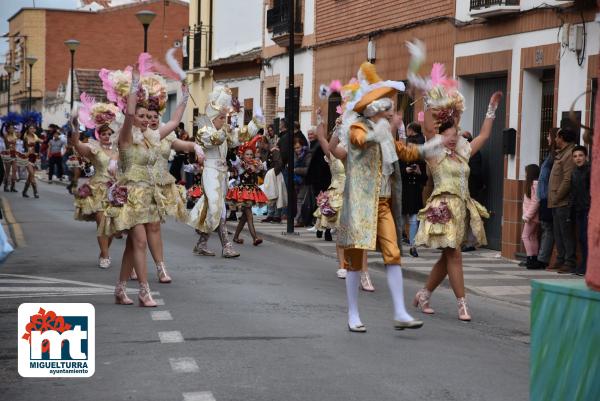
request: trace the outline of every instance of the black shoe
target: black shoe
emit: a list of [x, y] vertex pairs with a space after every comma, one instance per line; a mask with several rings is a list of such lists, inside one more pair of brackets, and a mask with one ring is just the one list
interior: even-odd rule
[[464, 252], [471, 252], [476, 250], [476, 248], [472, 246], [464, 246], [466, 247], [462, 247], [461, 251]]
[[274, 223], [281, 223], [282, 221], [282, 219], [280, 218], [274, 217], [271, 222]]
[[320, 239], [321, 238], [323, 237], [323, 231], [319, 230], [317, 230], [316, 235], [316, 237]]
[[272, 217], [268, 217], [266, 218], [261, 220], [262, 223], [268, 223], [273, 221], [274, 219]]
[[409, 251], [409, 254], [413, 257], [419, 257], [416, 247], [411, 247]]
[[332, 241], [332, 239], [331, 230], [329, 229], [328, 228], [325, 232], [325, 241]]

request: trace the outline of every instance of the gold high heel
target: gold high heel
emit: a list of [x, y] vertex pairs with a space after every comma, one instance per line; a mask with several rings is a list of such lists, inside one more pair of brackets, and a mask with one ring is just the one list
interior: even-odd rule
[[133, 304], [133, 301], [127, 296], [126, 291], [126, 282], [117, 282], [117, 285], [116, 285], [114, 294], [115, 298], [115, 303], [118, 304], [125, 305], [129, 305]]
[[159, 283], [171, 283], [172, 280], [167, 271], [164, 262], [159, 262], [156, 266], [158, 278]]
[[158, 305], [157, 304], [153, 299], [151, 295], [149, 286], [147, 282], [145, 283], [140, 282], [140, 285], [138, 295], [139, 306], [148, 307], [155, 307]]
[[464, 321], [471, 321], [471, 316], [470, 316], [466, 302], [466, 298], [464, 297], [460, 297], [462, 298], [457, 298], [459, 320]]

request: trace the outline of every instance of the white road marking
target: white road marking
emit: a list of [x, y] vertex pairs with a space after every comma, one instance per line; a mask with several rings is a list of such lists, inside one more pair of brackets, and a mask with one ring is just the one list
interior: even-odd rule
[[169, 311], [153, 311], [152, 310], [151, 315], [152, 320], [158, 321], [173, 320], [173, 319]]
[[189, 393], [183, 393], [183, 401], [216, 401], [216, 400], [213, 395], [212, 392], [191, 392]]
[[169, 358], [169, 362], [173, 371], [176, 373], [189, 373], [198, 372], [199, 368], [194, 358], [188, 357], [184, 357], [180, 358]]
[[509, 280], [514, 279], [523, 280], [524, 278], [522, 277], [514, 276], [507, 274], [464, 274], [464, 279], [467, 280], [477, 280], [494, 279]]
[[160, 338], [161, 343], [180, 343], [184, 342], [184, 339], [181, 332], [177, 331], [165, 331], [161, 332], [158, 332], [159, 340]]
[[155, 299], [156, 304], [160, 306], [164, 306], [165, 304], [163, 299], [159, 298], [155, 298], [154, 301]]

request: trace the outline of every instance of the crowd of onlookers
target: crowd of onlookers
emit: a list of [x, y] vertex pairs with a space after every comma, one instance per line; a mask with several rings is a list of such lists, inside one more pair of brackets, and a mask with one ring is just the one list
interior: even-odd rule
[[[524, 225], [522, 236], [528, 259], [522, 263], [529, 269], [544, 269], [562, 274], [571, 274], [584, 275], [586, 270], [587, 256], [587, 224], [590, 205], [590, 166], [588, 160], [588, 149], [584, 146], [576, 145], [578, 139], [575, 130], [569, 128], [551, 129], [547, 136], [549, 153], [541, 165], [531, 164], [525, 167], [526, 178], [523, 203], [523, 219]], [[554, 249], [556, 254], [555, 263], [550, 264]], [[577, 262], [577, 249], [579, 245], [581, 261]]]

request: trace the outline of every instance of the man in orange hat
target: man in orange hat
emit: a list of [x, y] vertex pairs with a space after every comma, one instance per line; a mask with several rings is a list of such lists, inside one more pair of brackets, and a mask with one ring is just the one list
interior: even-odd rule
[[398, 158], [408, 161], [417, 160], [433, 148], [441, 146], [441, 141], [433, 141], [423, 146], [405, 145], [403, 141], [396, 142], [394, 135], [402, 121], [400, 117], [393, 114], [393, 102], [389, 97], [405, 87], [401, 82], [383, 81], [378, 77], [372, 64], [363, 62], [358, 74], [358, 80], [346, 93], [346, 115], [348, 130], [348, 154], [346, 162], [346, 183], [344, 193], [344, 205], [341, 216], [339, 242], [350, 262], [346, 279], [346, 286], [348, 301], [348, 329], [353, 332], [366, 332], [366, 327], [362, 324], [358, 311], [358, 291], [364, 251], [381, 249], [386, 269], [387, 279], [394, 305], [394, 327], [399, 330], [421, 328], [424, 322], [414, 319], [405, 309], [400, 247], [398, 243], [399, 231], [402, 225], [401, 210], [402, 183]]

